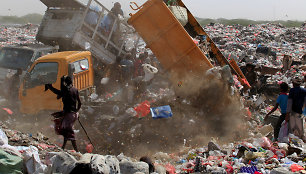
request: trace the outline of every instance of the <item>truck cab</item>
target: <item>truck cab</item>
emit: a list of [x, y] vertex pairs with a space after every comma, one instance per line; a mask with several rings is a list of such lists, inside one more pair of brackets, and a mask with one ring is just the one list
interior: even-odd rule
[[0, 48], [0, 84], [2, 88], [1, 93], [3, 95], [8, 93], [8, 89], [7, 88], [8, 86], [7, 81], [9, 77], [15, 73], [18, 69], [22, 69], [24, 73], [22, 74], [24, 74], [31, 64], [38, 58], [45, 55], [57, 52], [58, 48], [57, 47], [42, 45], [44, 44], [29, 44], [25, 45], [16, 45], [8, 46]]
[[60, 80], [62, 76], [67, 75], [73, 78], [73, 85], [80, 91], [80, 95], [84, 95], [88, 96], [94, 93], [94, 81], [93, 68], [91, 56], [91, 53], [87, 51], [82, 52], [78, 51], [67, 51], [65, 52], [60, 52], [44, 56], [36, 60], [29, 69], [24, 77], [21, 85], [19, 91], [19, 96], [21, 103], [21, 112], [27, 114], [35, 114], [41, 111], [46, 110], [55, 111], [62, 110], [62, 104], [61, 100], [58, 100], [55, 94], [50, 91], [45, 91], [45, 84], [53, 84], [54, 88], [60, 89]]

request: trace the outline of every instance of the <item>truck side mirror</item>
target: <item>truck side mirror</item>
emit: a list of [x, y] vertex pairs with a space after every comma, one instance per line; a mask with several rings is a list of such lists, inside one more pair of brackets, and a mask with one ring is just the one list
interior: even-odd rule
[[30, 78], [30, 74], [27, 72], [24, 77], [24, 79], [23, 84], [24, 82], [23, 86], [24, 84], [24, 89], [27, 89], [29, 84]]
[[26, 96], [27, 92], [26, 94], [26, 89], [28, 89], [28, 86], [30, 78], [30, 74], [27, 72], [24, 77], [23, 84], [22, 95], [25, 96]]
[[73, 74], [75, 71], [74, 63], [73, 65], [72, 63], [68, 65], [68, 76], [72, 78], [73, 80]]

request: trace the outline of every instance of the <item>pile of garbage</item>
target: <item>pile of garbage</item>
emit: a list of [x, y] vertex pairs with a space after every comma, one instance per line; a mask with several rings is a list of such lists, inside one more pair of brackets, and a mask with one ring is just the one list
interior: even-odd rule
[[145, 173], [149, 173], [149, 165], [144, 162], [138, 161], [134, 159], [126, 157], [122, 154], [116, 157], [117, 156], [90, 154], [89, 153], [83, 154], [72, 151], [63, 151], [58, 146], [48, 142], [48, 138], [40, 133], [37, 134], [37, 136], [25, 134], [14, 130], [8, 129], [2, 122], [0, 125], [0, 156], [1, 160], [0, 165], [0, 173], [20, 174], [25, 173], [33, 174], [44, 173], [60, 173], [64, 174], [83, 173], [120, 173], [133, 174], [138, 172]]
[[294, 60], [299, 60], [305, 53], [305, 26], [291, 28], [287, 28], [279, 24], [260, 24], [247, 26], [235, 25], [232, 26], [228, 25], [226, 26], [222, 24], [214, 24], [205, 26], [205, 30], [211, 37], [226, 58], [234, 58], [238, 62], [251, 62], [256, 63], [263, 66], [274, 67], [281, 67], [282, 63], [282, 55], [288, 55], [292, 56]]
[[30, 24], [23, 25], [19, 25], [15, 24], [17, 25], [0, 25], [0, 47], [2, 47], [17, 44], [28, 44], [37, 42], [35, 38], [38, 30], [38, 25]]
[[[100, 113], [101, 106], [106, 106], [105, 102], [115, 98], [121, 94], [122, 89], [104, 96], [92, 96], [93, 102], [99, 103], [98, 107], [90, 107], [84, 108], [80, 118], [86, 120], [85, 127], [92, 126], [88, 134], [95, 135], [92, 141], [101, 143], [96, 151], [105, 154], [115, 154], [119, 151], [128, 151], [138, 155], [140, 153], [151, 156], [151, 160], [145, 156], [143, 161], [127, 157], [122, 154], [116, 156], [92, 154], [90, 149], [86, 149], [88, 153], [83, 154], [72, 151], [64, 151], [40, 132], [36, 135], [28, 134], [13, 130], [0, 123], [0, 154], [3, 161], [0, 165], [0, 173], [125, 173], [153, 173], [153, 166], [156, 173], [241, 173], [261, 173], [266, 174], [300, 172], [305, 174], [306, 160], [305, 145], [303, 141], [291, 134], [287, 137], [283, 137], [281, 142], [272, 143], [273, 126], [268, 124], [263, 127], [264, 117], [271, 108], [271, 102], [263, 95], [243, 96], [238, 109], [230, 101], [226, 103], [210, 103], [207, 98], [223, 99], [222, 93], [210, 88], [200, 104], [202, 108], [195, 106], [187, 99], [177, 98], [172, 90], [167, 87], [163, 88], [155, 88], [151, 84], [142, 98], [146, 99], [133, 106], [123, 106], [118, 103], [110, 107], [111, 114]], [[266, 82], [278, 84], [282, 82], [290, 83], [292, 78], [297, 75], [301, 76], [305, 74], [299, 63], [286, 71], [281, 70], [283, 66], [282, 60], [283, 54], [292, 56], [295, 61], [303, 63], [300, 58], [305, 54], [305, 28], [285, 28], [280, 25], [271, 24], [253, 25], [245, 27], [239, 25], [231, 26], [225, 26], [219, 24], [205, 26], [206, 29], [228, 60], [234, 58], [242, 66], [250, 62], [262, 66], [275, 68], [279, 71], [268, 78]], [[0, 26], [0, 46], [4, 46], [17, 43], [30, 43], [35, 42], [37, 26], [28, 25], [24, 26]], [[203, 147], [204, 140], [196, 145], [191, 143], [191, 139], [196, 139], [204, 133], [207, 139], [211, 132], [223, 133], [219, 137], [224, 138], [229, 129], [222, 125], [221, 117], [227, 118], [226, 123], [232, 123], [230, 129], [237, 125], [242, 134], [238, 134], [233, 143], [221, 142], [223, 146], [218, 146], [218, 140], [213, 140]], [[206, 72], [217, 76], [224, 77], [231, 85], [235, 84], [240, 91], [242, 89], [236, 77], [225, 77], [228, 67], [220, 67]], [[146, 150], [155, 153], [157, 149], [174, 152], [170, 154], [159, 152], [154, 155], [140, 150]], [[233, 119], [240, 119], [237, 115], [242, 112], [245, 117], [236, 124]], [[170, 148], [174, 144], [181, 147], [179, 151]], [[231, 89], [230, 95], [234, 97], [235, 89]], [[164, 115], [160, 118], [160, 111], [166, 111]], [[177, 86], [185, 86], [180, 82]], [[105, 153], [108, 148], [110, 153]], [[211, 129], [209, 133], [206, 129]], [[50, 121], [48, 125], [50, 129]]]
[[172, 166], [172, 173], [233, 173], [270, 174], [295, 173], [293, 172], [305, 173], [306, 162], [305, 164], [306, 156], [305, 145], [303, 141], [291, 134], [287, 137], [288, 143], [272, 143], [267, 137], [249, 138], [239, 142], [227, 144], [221, 147], [213, 141], [209, 142], [206, 147], [194, 149], [189, 149], [185, 147], [188, 152], [181, 152], [185, 155], [160, 153], [156, 163], [163, 164], [167, 163]]
[[8, 129], [1, 123], [0, 136], [0, 154], [1, 158], [0, 169], [0, 173], [61, 173], [65, 174], [84, 173], [122, 173], [127, 174], [142, 173], [146, 174], [150, 173], [163, 174], [168, 173], [172, 174], [181, 173], [222, 173], [226, 174], [235, 173], [268, 174], [306, 173], [306, 144], [299, 138], [291, 134], [283, 139], [287, 143], [277, 142], [272, 143], [268, 137], [272, 130], [271, 125], [259, 126], [254, 130], [255, 123], [249, 123], [248, 131], [254, 133], [241, 141], [225, 144], [221, 146], [217, 144], [218, 140], [212, 139], [207, 146], [196, 148], [189, 147], [185, 140], [179, 152], [169, 154], [161, 152], [154, 154], [151, 158], [144, 156], [139, 160], [128, 157], [121, 153], [119, 156], [109, 155], [101, 155], [89, 153], [82, 154], [71, 151], [64, 151], [55, 145], [48, 142], [46, 137], [39, 133], [37, 136], [30, 136], [17, 131]]

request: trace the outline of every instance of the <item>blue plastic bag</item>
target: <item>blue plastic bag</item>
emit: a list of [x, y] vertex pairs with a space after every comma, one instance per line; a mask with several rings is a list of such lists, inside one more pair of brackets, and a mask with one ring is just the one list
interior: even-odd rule
[[167, 106], [156, 107], [154, 108], [150, 108], [151, 114], [153, 119], [168, 118], [173, 116], [173, 114], [171, 110], [171, 108], [168, 104]]

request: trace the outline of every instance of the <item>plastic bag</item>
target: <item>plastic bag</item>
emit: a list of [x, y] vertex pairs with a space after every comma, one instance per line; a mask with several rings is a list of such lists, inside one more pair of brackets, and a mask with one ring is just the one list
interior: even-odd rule
[[13, 155], [7, 152], [3, 149], [0, 149], [0, 160], [1, 158], [0, 167], [0, 173], [3, 174], [22, 174], [23, 164], [23, 159], [21, 157]]
[[165, 106], [161, 106], [161, 107], [150, 108], [150, 109], [152, 116], [153, 119], [166, 118], [172, 117], [173, 115], [173, 114], [169, 105]]
[[138, 114], [137, 113], [134, 109], [135, 108], [130, 108], [126, 110], [126, 113], [133, 117], [134, 117]]
[[150, 103], [149, 101], [145, 101], [141, 103], [136, 107], [134, 109], [137, 113], [136, 117], [141, 118], [147, 116], [150, 112]]
[[297, 164], [292, 164], [290, 168], [292, 172], [299, 172], [300, 170], [304, 170], [304, 168]]
[[119, 106], [115, 105], [113, 107], [113, 113], [116, 115], [118, 115], [120, 111], [120, 110]]
[[154, 74], [156, 74], [158, 71], [158, 69], [154, 67], [149, 64], [144, 64], [142, 65], [145, 73], [145, 77], [144, 77], [143, 81], [147, 82], [151, 80], [152, 78], [153, 80]]
[[284, 121], [283, 120], [282, 126], [281, 126], [278, 138], [279, 143], [280, 142], [285, 142], [288, 136], [288, 122]]
[[8, 143], [8, 139], [6, 135], [2, 130], [1, 128], [0, 130], [0, 146], [7, 145]]
[[179, 6], [170, 6], [169, 8], [170, 10], [177, 19], [181, 24], [183, 26], [185, 26], [188, 22], [188, 18], [187, 9], [183, 7]]
[[25, 165], [28, 173], [33, 174], [45, 173], [45, 171], [47, 168], [47, 166], [43, 164], [42, 163], [40, 160], [37, 147], [31, 146], [25, 151], [24, 155]]

